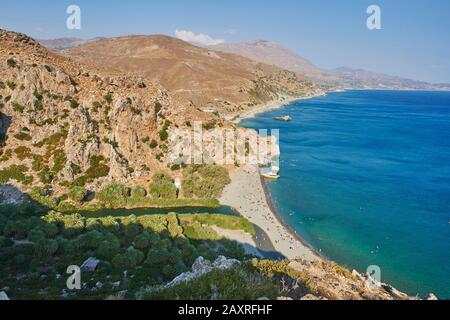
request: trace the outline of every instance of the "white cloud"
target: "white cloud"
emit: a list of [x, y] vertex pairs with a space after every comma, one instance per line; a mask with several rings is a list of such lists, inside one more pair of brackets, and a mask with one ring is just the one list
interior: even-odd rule
[[201, 34], [196, 34], [191, 31], [183, 30], [178, 30], [178, 28], [175, 32], [175, 37], [182, 40], [189, 42], [197, 43], [198, 44], [207, 46], [220, 44], [225, 42], [225, 40], [221, 39], [215, 39], [210, 37], [210, 36], [200, 33]]

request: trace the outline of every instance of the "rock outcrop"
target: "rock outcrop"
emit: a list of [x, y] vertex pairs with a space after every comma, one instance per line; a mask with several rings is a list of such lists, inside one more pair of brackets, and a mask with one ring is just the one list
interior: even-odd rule
[[226, 270], [232, 268], [241, 264], [239, 260], [233, 259], [228, 259], [224, 256], [220, 256], [212, 263], [202, 257], [197, 258], [192, 267], [192, 271], [183, 273], [175, 278], [165, 286], [167, 288], [179, 284], [183, 282], [187, 282], [200, 277], [215, 270]]

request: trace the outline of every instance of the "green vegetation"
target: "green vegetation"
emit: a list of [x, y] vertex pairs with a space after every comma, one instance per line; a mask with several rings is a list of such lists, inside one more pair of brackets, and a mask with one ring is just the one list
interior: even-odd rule
[[155, 110], [155, 114], [157, 114], [161, 111], [162, 107], [161, 103], [159, 102], [155, 102], [154, 108]]
[[28, 170], [28, 168], [24, 165], [12, 165], [8, 167], [0, 170], [0, 183], [6, 183], [10, 181], [11, 180], [15, 180], [25, 185], [28, 185], [32, 183], [33, 179], [32, 177], [25, 174]]
[[149, 187], [149, 192], [154, 199], [176, 199], [177, 195], [177, 190], [175, 186], [172, 178], [168, 175], [164, 173], [160, 173], [154, 175], [151, 183]]
[[15, 82], [7, 81], [6, 83], [9, 88], [9, 89], [14, 90], [15, 90], [17, 86]]
[[[105, 299], [108, 295], [127, 290], [127, 298], [135, 299], [135, 294], [148, 285], [158, 286], [169, 281], [179, 274], [188, 270], [199, 255], [214, 261], [220, 254], [243, 261], [247, 258], [242, 247], [233, 241], [212, 238], [201, 240], [191, 239], [183, 232], [184, 228], [177, 214], [157, 215], [86, 218], [78, 214], [64, 214], [54, 211], [48, 212], [41, 216], [23, 212], [12, 213], [8, 210], [0, 210], [0, 287], [8, 285], [11, 289], [7, 294], [15, 299], [35, 299], [39, 291], [46, 290], [45, 297], [51, 299], [61, 299], [61, 290], [66, 288], [66, 277], [55, 277], [56, 274], [64, 275], [68, 265], [81, 265], [88, 257], [96, 257], [100, 259], [96, 272], [86, 278], [86, 287], [73, 293], [71, 298], [88, 299]], [[92, 290], [98, 281], [105, 285], [101, 289]], [[257, 279], [242, 274], [249, 282]], [[26, 273], [26, 280], [17, 276]], [[266, 291], [255, 291], [254, 296]], [[14, 245], [14, 241], [24, 240]], [[126, 269], [127, 277], [123, 277]], [[227, 278], [237, 280], [227, 275]]]
[[7, 60], [7, 64], [8, 66], [13, 68], [17, 66], [17, 62], [13, 59], [11, 58]]
[[48, 184], [52, 182], [54, 178], [54, 176], [53, 174], [48, 166], [49, 165], [44, 165], [42, 169], [38, 174], [39, 180], [44, 184]]
[[39, 155], [33, 155], [32, 168], [33, 171], [36, 172], [40, 171], [44, 168], [44, 164], [45, 164], [43, 156]]
[[152, 139], [149, 145], [150, 147], [150, 148], [154, 149], [159, 146], [158, 145], [158, 144], [156, 140]]
[[0, 158], [0, 162], [5, 162], [9, 160], [11, 158], [12, 154], [12, 149], [8, 149], [6, 150], [5, 150]]
[[163, 127], [159, 132], [159, 136], [161, 141], [166, 141], [168, 138], [169, 137], [168, 130], [171, 124], [172, 123], [168, 120], [165, 120]]
[[53, 67], [52, 67], [48, 65], [44, 65], [44, 67], [47, 71], [51, 73], [52, 71], [53, 73]]
[[70, 189], [68, 195], [69, 198], [76, 203], [81, 203], [84, 201], [88, 194], [88, 190], [82, 187], [75, 186]]
[[65, 166], [67, 162], [67, 158], [66, 158], [64, 150], [60, 150], [53, 153], [53, 162], [52, 172], [56, 174], [58, 174]]
[[14, 103], [13, 102], [12, 107], [15, 112], [22, 113], [24, 112], [25, 107], [21, 105], [18, 103]]
[[103, 95], [105, 96], [103, 97], [105, 101], [109, 104], [113, 103], [112, 102], [112, 95], [110, 94], [105, 94], [107, 95]]
[[15, 153], [18, 159], [22, 161], [28, 158], [32, 158], [30, 157], [32, 156], [30, 148], [24, 146], [20, 146], [15, 149], [14, 148], [14, 153]]
[[29, 134], [24, 132], [21, 132], [13, 136], [18, 140], [23, 141], [31, 141], [32, 139], [32, 138]]
[[73, 109], [75, 109], [79, 107], [79, 104], [76, 100], [72, 99], [70, 101], [70, 107]]
[[194, 166], [190, 166], [185, 169], [183, 173], [182, 189], [184, 197], [212, 198], [216, 198], [220, 196], [223, 190], [231, 181], [228, 172], [226, 168], [214, 165], [198, 165]]
[[107, 176], [109, 174], [110, 168], [105, 164], [106, 160], [103, 156], [92, 156], [90, 160], [90, 167], [86, 171], [83, 176], [80, 177], [75, 180], [74, 185], [79, 186], [85, 186], [86, 183], [90, 183], [99, 178]]
[[165, 289], [155, 288], [144, 290], [142, 294], [142, 299], [153, 300], [170, 300], [174, 299], [187, 300], [250, 300], [254, 301], [262, 297], [266, 297], [271, 299], [275, 299], [279, 293], [279, 289], [276, 283], [258, 273], [252, 266], [247, 263], [243, 266], [237, 267], [228, 270], [220, 271], [219, 270], [213, 271], [197, 279], [187, 282], [181, 283]]
[[96, 198], [100, 201], [106, 206], [112, 208], [126, 207], [127, 200], [129, 193], [129, 189], [121, 184], [113, 183], [104, 187], [96, 194]]

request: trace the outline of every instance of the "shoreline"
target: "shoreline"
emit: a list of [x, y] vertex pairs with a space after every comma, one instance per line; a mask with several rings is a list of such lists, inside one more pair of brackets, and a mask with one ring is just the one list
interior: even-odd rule
[[[259, 167], [253, 168], [248, 166], [244, 169], [238, 168], [231, 174], [232, 182], [224, 191], [224, 193], [220, 199], [221, 204], [228, 205], [233, 208], [264, 232], [268, 237], [269, 246], [274, 248], [277, 253], [289, 259], [294, 259], [298, 257], [292, 248], [297, 248], [301, 258], [307, 260], [328, 260], [321, 253], [310, 245], [294, 230], [285, 222], [273, 203], [266, 183], [260, 174]], [[326, 96], [328, 92], [302, 97], [288, 97], [284, 96], [275, 101], [260, 105], [244, 113], [232, 122], [238, 125], [242, 120], [254, 117], [258, 114], [288, 106], [291, 102]], [[250, 198], [256, 199], [260, 199], [263, 203], [264, 208], [260, 208], [263, 217], [266, 217], [265, 221], [260, 217], [255, 217], [252, 213], [251, 207], [239, 193], [240, 185], [239, 177], [245, 176], [245, 171], [253, 173], [252, 181], [247, 181], [249, 185], [260, 185], [251, 190], [242, 188], [246, 192], [250, 192]], [[279, 234], [276, 235], [269, 231], [272, 224], [276, 225]], [[237, 197], [241, 196], [241, 200], [245, 204], [241, 204], [235, 199], [228, 199], [233, 196]], [[260, 247], [257, 248], [262, 252]]]
[[[279, 254], [281, 258], [285, 258], [290, 260], [301, 259], [309, 261], [321, 261], [325, 259], [306, 243], [299, 235], [294, 233], [286, 225], [274, 210], [260, 176], [259, 168], [257, 166], [248, 165], [236, 169], [230, 174], [232, 183], [226, 187], [220, 200], [221, 204], [235, 208], [241, 215], [255, 225], [264, 232], [268, 239], [263, 239], [264, 242], [270, 241], [275, 252], [266, 253], [267, 257], [271, 256], [275, 253]], [[259, 246], [257, 248], [265, 257], [264, 249]]]
[[242, 120], [256, 116], [257, 114], [281, 108], [290, 104], [295, 101], [305, 100], [314, 98], [319, 97], [326, 96], [328, 92], [323, 92], [319, 94], [314, 94], [309, 96], [299, 97], [295, 97], [283, 96], [279, 99], [255, 106], [255, 107], [241, 114], [234, 120], [232, 122], [238, 125]]
[[286, 222], [285, 222], [283, 218], [279, 212], [276, 208], [273, 202], [266, 182], [263, 177], [260, 177], [261, 183], [263, 187], [266, 198], [267, 204], [271, 210], [278, 220], [289, 233], [299, 241], [303, 244], [302, 245], [308, 248], [316, 255], [322, 260], [329, 261], [329, 259], [324, 256], [321, 252], [316, 249], [305, 240]]

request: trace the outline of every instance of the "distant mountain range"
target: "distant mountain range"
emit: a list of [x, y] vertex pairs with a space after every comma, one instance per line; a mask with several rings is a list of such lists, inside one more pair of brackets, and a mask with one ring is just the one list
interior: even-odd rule
[[48, 49], [55, 51], [62, 51], [68, 49], [74, 48], [82, 44], [90, 41], [94, 41], [104, 39], [103, 37], [97, 37], [97, 38], [86, 40], [78, 38], [62, 38], [46, 40], [37, 40], [39, 43]]
[[[310, 61], [274, 42], [263, 40], [258, 40], [244, 43], [226, 43], [207, 47], [207, 49], [235, 54], [260, 62], [276, 66], [291, 71], [309, 78], [323, 89], [329, 91], [352, 89], [387, 89], [410, 90], [450, 90], [450, 84], [445, 83], [437, 84], [374, 72], [362, 69], [355, 69], [343, 67], [332, 70], [326, 70], [318, 67]], [[87, 42], [103, 39], [105, 38], [97, 38], [89, 40], [84, 40], [77, 38], [63, 38], [51, 40], [40, 40], [39, 42], [46, 47], [55, 51], [61, 51], [75, 48]]]
[[209, 47], [211, 49], [225, 52], [238, 54], [251, 59], [274, 65], [302, 74], [315, 82], [327, 90], [354, 89], [391, 89], [414, 90], [450, 90], [450, 84], [435, 84], [378, 73], [360, 69], [354, 69], [343, 67], [332, 70], [325, 70], [318, 67], [306, 59], [276, 43], [263, 40], [252, 41], [254, 42], [240, 43], [227, 43]]

